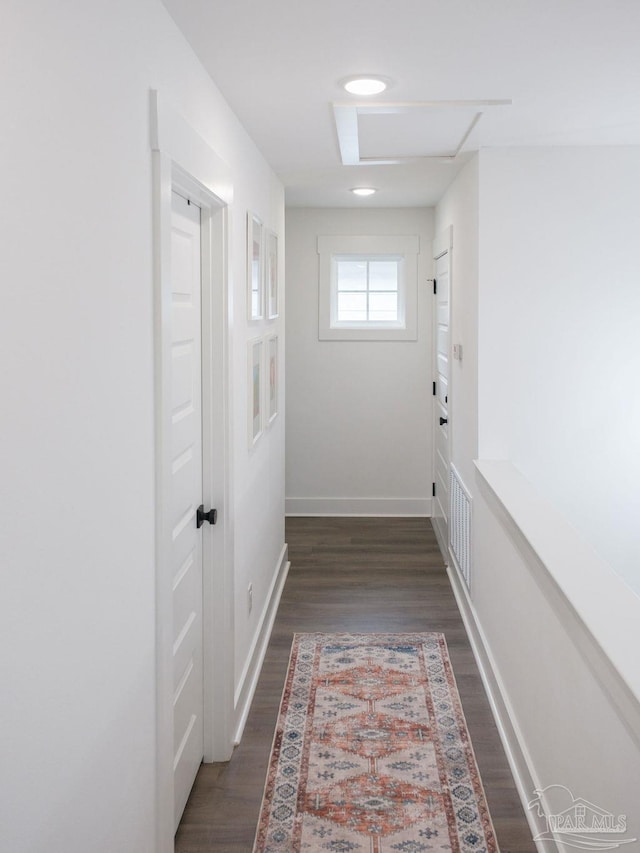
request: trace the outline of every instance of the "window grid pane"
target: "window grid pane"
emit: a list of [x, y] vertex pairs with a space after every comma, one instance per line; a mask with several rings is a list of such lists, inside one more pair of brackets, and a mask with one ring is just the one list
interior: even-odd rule
[[340, 292], [338, 295], [338, 314], [340, 318], [346, 313], [358, 312], [361, 316], [360, 319], [367, 319], [368, 306], [367, 301], [367, 294], [362, 292]]
[[398, 260], [388, 261], [361, 259], [357, 260], [337, 260], [337, 322], [354, 323], [398, 322]]
[[338, 261], [338, 291], [346, 290], [353, 291], [365, 291], [367, 288], [367, 280], [368, 276], [367, 263], [364, 261]]
[[369, 290], [397, 290], [398, 274], [398, 265], [397, 261], [369, 261]]

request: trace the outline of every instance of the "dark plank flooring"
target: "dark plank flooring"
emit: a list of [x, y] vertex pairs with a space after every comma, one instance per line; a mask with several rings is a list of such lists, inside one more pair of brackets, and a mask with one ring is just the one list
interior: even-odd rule
[[228, 764], [202, 765], [176, 837], [176, 853], [251, 853], [276, 718], [294, 632], [377, 632], [439, 631], [445, 634], [460, 695], [502, 853], [535, 853], [535, 846], [516, 791], [430, 523], [423, 519], [319, 518], [288, 518], [286, 531], [291, 567], [243, 739]]

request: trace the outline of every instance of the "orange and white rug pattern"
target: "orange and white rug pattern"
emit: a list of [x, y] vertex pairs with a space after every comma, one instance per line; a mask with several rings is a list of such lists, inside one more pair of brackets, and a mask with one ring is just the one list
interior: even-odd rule
[[439, 853], [496, 853], [497, 845], [443, 635], [435, 633], [414, 634], [295, 634], [273, 747], [262, 808], [253, 853]]

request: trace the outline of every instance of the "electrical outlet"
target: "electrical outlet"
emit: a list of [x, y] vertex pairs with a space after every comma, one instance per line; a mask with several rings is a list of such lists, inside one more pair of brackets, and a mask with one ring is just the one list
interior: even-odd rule
[[251, 582], [248, 586], [247, 595], [248, 608], [248, 612], [251, 613], [252, 609], [253, 601], [253, 586]]

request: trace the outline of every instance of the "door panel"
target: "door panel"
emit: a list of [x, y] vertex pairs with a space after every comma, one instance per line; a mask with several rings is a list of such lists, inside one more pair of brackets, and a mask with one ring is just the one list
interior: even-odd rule
[[[435, 439], [436, 457], [436, 470], [441, 463], [444, 467], [444, 470], [448, 470], [448, 445], [447, 436], [443, 427], [438, 426]], [[445, 481], [449, 480], [445, 477]]]
[[172, 197], [172, 233], [171, 252], [172, 288], [171, 322], [172, 396], [171, 442], [172, 454], [171, 479], [169, 488], [172, 537], [173, 682], [174, 758], [174, 823], [177, 827], [203, 756], [202, 583], [202, 531], [197, 529], [195, 516], [202, 494], [201, 335], [201, 253], [199, 208], [173, 192]]
[[448, 404], [448, 379], [440, 372], [436, 386], [437, 401], [441, 404], [442, 407], [446, 409]]
[[437, 332], [437, 349], [439, 357], [442, 359], [443, 364], [448, 361], [449, 341], [449, 331], [448, 327], [439, 322]]
[[448, 360], [447, 356], [437, 352], [436, 357], [436, 367], [437, 373], [439, 378], [444, 378], [448, 383]]

